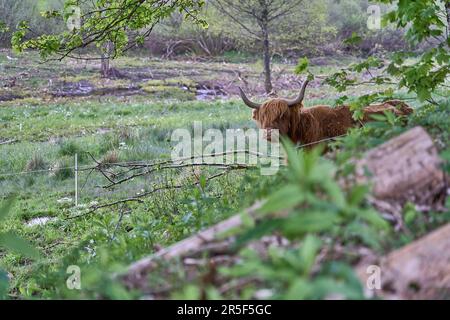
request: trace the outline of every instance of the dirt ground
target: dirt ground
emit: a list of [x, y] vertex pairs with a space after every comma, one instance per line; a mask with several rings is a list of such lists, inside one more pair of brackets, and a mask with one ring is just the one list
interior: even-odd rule
[[[45, 63], [34, 53], [16, 55], [7, 50], [2, 50], [0, 56], [0, 102], [10, 101], [27, 98], [49, 98], [112, 95], [119, 96], [159, 94], [165, 91], [170, 98], [172, 91], [179, 89], [191, 94], [196, 100], [222, 99], [238, 95], [239, 85], [251, 95], [262, 99], [267, 96], [264, 91], [262, 67], [257, 63], [231, 63], [223, 61], [198, 61], [187, 59], [170, 60], [144, 57], [123, 57], [112, 62], [113, 76], [109, 78], [100, 77], [100, 66], [98, 60], [89, 60], [85, 61], [70, 59]], [[309, 84], [309, 98], [336, 98], [338, 93], [330, 94], [330, 90], [324, 90], [323, 79], [332, 72], [339, 70], [341, 64], [351, 58], [323, 58], [312, 59], [311, 63], [316, 79]], [[272, 73], [274, 91], [268, 96], [283, 96], [295, 94], [300, 87], [304, 77], [293, 74], [294, 65], [274, 63]], [[372, 88], [358, 88], [363, 91], [370, 91]]]

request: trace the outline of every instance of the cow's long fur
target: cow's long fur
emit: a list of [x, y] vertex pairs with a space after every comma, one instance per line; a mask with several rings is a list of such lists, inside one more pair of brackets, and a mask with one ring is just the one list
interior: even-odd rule
[[281, 135], [287, 135], [294, 143], [309, 144], [325, 139], [335, 137], [346, 133], [349, 128], [359, 125], [372, 120], [371, 115], [376, 114], [382, 114], [386, 110], [390, 110], [397, 115], [407, 115], [413, 112], [412, 108], [402, 101], [396, 100], [387, 101], [381, 104], [371, 105], [364, 108], [364, 115], [362, 121], [356, 121], [352, 118], [352, 114], [348, 106], [340, 106], [333, 108], [329, 106], [321, 105], [308, 108], [304, 108], [302, 103], [289, 107], [286, 101], [282, 99], [273, 99], [262, 104], [260, 108], [253, 110], [253, 119], [257, 122], [259, 127], [263, 129], [278, 129]]

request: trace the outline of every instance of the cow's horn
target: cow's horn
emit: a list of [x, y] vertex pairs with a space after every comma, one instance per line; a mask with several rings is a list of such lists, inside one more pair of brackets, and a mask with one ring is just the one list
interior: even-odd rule
[[243, 91], [239, 86], [240, 95], [244, 103], [249, 107], [253, 109], [258, 109], [261, 105], [257, 103], [250, 101], [247, 97]]
[[294, 99], [290, 100], [286, 100], [286, 103], [287, 101], [289, 107], [291, 107], [295, 105], [299, 104], [303, 101], [305, 93], [306, 87], [309, 81], [307, 80], [305, 80], [303, 84], [300, 92], [298, 96]]

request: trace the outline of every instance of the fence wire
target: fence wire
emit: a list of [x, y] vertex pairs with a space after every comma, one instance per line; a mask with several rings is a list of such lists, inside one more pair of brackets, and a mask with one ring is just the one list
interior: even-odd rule
[[[252, 155], [264, 157], [273, 157], [269, 155], [263, 155], [256, 152], [252, 152], [248, 150], [236, 150], [236, 151], [216, 153], [217, 154], [201, 155], [192, 157], [182, 158], [176, 160], [172, 160], [165, 158], [153, 159], [151, 160], [155, 162], [146, 162], [146, 160], [139, 160], [119, 162], [113, 163], [113, 165], [122, 165], [126, 166], [131, 165], [153, 166], [159, 162], [173, 162], [190, 160], [194, 160], [200, 158], [215, 158], [229, 154], [245, 153], [249, 155]], [[0, 177], [16, 176], [37, 173], [45, 173], [43, 172], [51, 173], [53, 169], [49, 169], [31, 170], [18, 172], [8, 173], [0, 173]], [[343, 134], [337, 136], [320, 140], [310, 143], [299, 145], [298, 144], [297, 149], [301, 149], [309, 146], [325, 142], [335, 140], [338, 138], [346, 136], [348, 134]], [[98, 166], [87, 165], [83, 166], [78, 166], [78, 171], [85, 171], [94, 169]], [[76, 170], [75, 166], [69, 166], [67, 167], [59, 167], [58, 170]], [[284, 158], [279, 157], [281, 161]]]

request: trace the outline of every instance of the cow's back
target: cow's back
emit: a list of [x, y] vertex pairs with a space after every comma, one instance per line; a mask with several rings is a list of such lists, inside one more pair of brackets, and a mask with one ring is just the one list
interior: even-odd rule
[[310, 111], [314, 118], [320, 125], [322, 129], [323, 135], [322, 139], [334, 137], [340, 135], [345, 134], [349, 128], [353, 127], [356, 124], [352, 118], [352, 114], [347, 106], [340, 106], [333, 108], [329, 106], [320, 105], [311, 108]]

